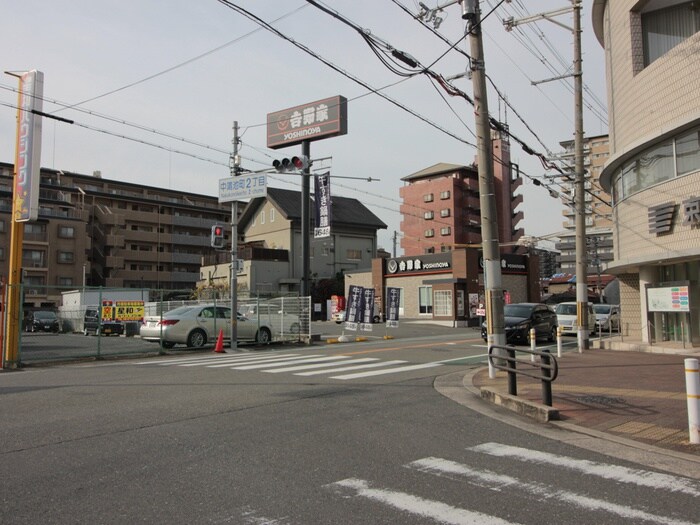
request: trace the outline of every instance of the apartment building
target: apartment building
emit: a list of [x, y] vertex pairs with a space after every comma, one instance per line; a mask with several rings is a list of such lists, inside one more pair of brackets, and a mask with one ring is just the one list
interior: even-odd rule
[[[595, 274], [603, 272], [613, 258], [612, 211], [609, 194], [600, 186], [600, 175], [609, 156], [609, 140], [608, 135], [584, 137], [584, 144], [585, 194], [584, 198], [586, 214], [585, 218], [587, 249], [588, 273]], [[563, 179], [561, 183], [561, 196], [565, 203], [572, 203], [563, 209], [564, 219], [563, 226], [567, 234], [561, 236], [554, 247], [561, 252], [558, 260], [560, 273], [576, 273], [576, 235], [574, 198], [575, 187], [572, 173], [571, 180]], [[569, 165], [574, 165], [574, 157], [575, 145], [573, 140], [559, 143], [564, 148], [558, 157], [562, 160], [567, 161]]]
[[[212, 252], [210, 245], [211, 226], [215, 223], [230, 223], [230, 204], [221, 205], [215, 197], [146, 186], [102, 178], [99, 172], [88, 175], [41, 168], [39, 220], [25, 224], [22, 260], [26, 293], [25, 307], [54, 307], [59, 304], [61, 292], [84, 285], [125, 288], [192, 289], [199, 279], [202, 257]], [[0, 163], [0, 274], [8, 275], [11, 219], [13, 164]]]
[[[406, 184], [399, 190], [402, 201], [400, 208], [402, 217], [400, 229], [402, 233], [401, 246], [406, 256], [445, 252], [467, 245], [477, 245], [481, 243], [481, 211], [479, 191], [478, 168], [474, 165], [468, 166], [445, 163], [440, 163], [402, 178]], [[522, 183], [521, 177], [513, 172], [510, 161], [510, 146], [506, 136], [498, 132], [492, 132], [492, 145], [494, 152], [494, 183], [498, 219], [499, 241], [503, 243], [512, 243], [518, 240], [525, 232], [516, 226], [524, 217], [523, 212], [515, 210], [523, 201], [523, 196], [513, 194]]]
[[617, 275], [620, 283], [620, 300], [625, 341], [648, 343], [673, 342], [681, 346], [700, 346], [700, 52], [700, 11], [696, 2], [673, 0], [640, 1], [636, 0], [594, 0], [592, 8], [593, 27], [598, 40], [605, 50], [610, 133], [610, 156], [600, 176], [601, 187], [612, 195], [612, 209], [614, 249], [608, 272]]

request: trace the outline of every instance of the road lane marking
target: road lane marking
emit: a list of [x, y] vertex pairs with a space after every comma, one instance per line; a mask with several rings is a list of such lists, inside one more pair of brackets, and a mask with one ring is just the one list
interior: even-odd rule
[[266, 368], [272, 368], [281, 365], [306, 363], [327, 361], [330, 360], [337, 360], [348, 359], [350, 356], [308, 356], [300, 358], [288, 359], [269, 361], [265, 363], [259, 364], [230, 367], [235, 370], [252, 370]]
[[347, 371], [359, 369], [375, 368], [382, 366], [390, 366], [396, 364], [401, 364], [407, 362], [403, 360], [393, 360], [391, 361], [386, 361], [375, 363], [361, 365], [345, 366], [329, 370], [314, 371], [298, 373], [294, 374], [300, 376], [310, 376], [322, 374], [328, 374]]
[[512, 523], [493, 516], [452, 506], [441, 502], [427, 499], [407, 493], [380, 488], [371, 488], [367, 481], [354, 478], [350, 478], [328, 485], [329, 488], [354, 491], [357, 497], [365, 498], [388, 505], [398, 510], [447, 524], [460, 525], [470, 524], [493, 525], [508, 525]]
[[[590, 511], [603, 511], [630, 520], [679, 525], [692, 525], [692, 523], [649, 513], [627, 506], [605, 501], [569, 491], [557, 489], [542, 483], [536, 483], [523, 481], [511, 476], [499, 474], [488, 470], [477, 470], [456, 462], [439, 458], [429, 457], [410, 463], [406, 466], [424, 472], [440, 475], [454, 476], [465, 479], [481, 487], [492, 490], [503, 490], [507, 487], [507, 491], [520, 490], [530, 494], [540, 501], [549, 500], [575, 506]], [[564, 458], [570, 461], [573, 458]]]
[[[336, 362], [332, 362], [328, 363], [307, 364], [303, 365], [281, 368], [277, 368], [270, 370], [264, 370], [264, 372], [271, 373], [294, 372], [304, 370], [308, 370], [322, 368], [326, 368], [335, 366], [339, 363]], [[359, 363], [364, 363], [372, 361], [377, 361], [379, 358], [359, 358], [357, 359], [353, 359], [341, 362], [342, 364]]]
[[331, 377], [333, 379], [345, 380], [375, 376], [395, 373], [435, 367], [444, 365], [440, 362], [434, 362], [430, 363], [425, 363], [421, 364], [404, 366], [396, 368], [370, 371]]
[[554, 454], [496, 443], [487, 443], [468, 448], [467, 450], [499, 457], [506, 457], [513, 458], [526, 462], [556, 466], [569, 470], [618, 482], [688, 494], [696, 497], [700, 496], [700, 492], [692, 481], [682, 477], [602, 463], [586, 460], [580, 460], [564, 456], [559, 456]]

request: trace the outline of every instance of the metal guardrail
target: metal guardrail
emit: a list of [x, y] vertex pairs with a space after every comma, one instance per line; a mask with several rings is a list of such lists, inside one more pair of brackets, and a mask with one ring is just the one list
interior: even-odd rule
[[[556, 359], [548, 350], [540, 351], [531, 349], [517, 348], [509, 346], [493, 345], [489, 347], [488, 356], [489, 363], [493, 368], [508, 372], [508, 393], [517, 397], [517, 374], [541, 380], [542, 386], [542, 403], [548, 406], [552, 406], [552, 396], [551, 383], [558, 377], [558, 364]], [[540, 357], [540, 361], [518, 359], [515, 352], [520, 352]], [[494, 350], [503, 350], [507, 354], [499, 353], [494, 353]], [[518, 364], [526, 367], [519, 369]]]

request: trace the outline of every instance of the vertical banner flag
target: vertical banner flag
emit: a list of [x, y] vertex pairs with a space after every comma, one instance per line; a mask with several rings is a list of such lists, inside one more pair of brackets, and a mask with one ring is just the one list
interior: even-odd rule
[[315, 206], [315, 217], [314, 238], [319, 238], [330, 237], [331, 215], [330, 175], [328, 171], [327, 173], [315, 176], [314, 196]]
[[39, 205], [41, 137], [42, 128], [41, 117], [33, 112], [42, 110], [43, 88], [43, 73], [36, 70], [23, 73], [20, 77], [20, 84], [17, 159], [15, 168], [16, 174], [14, 182], [13, 205], [13, 220], [17, 222], [35, 221], [38, 217]]
[[386, 326], [395, 328], [398, 327], [399, 314], [400, 298], [401, 289], [394, 287], [387, 287], [386, 292], [386, 312], [385, 316], [386, 320]]
[[362, 322], [361, 329], [364, 331], [372, 331], [372, 325], [374, 314], [374, 304], [375, 292], [374, 288], [363, 288], [362, 315]]
[[355, 285], [350, 285], [348, 291], [348, 296], [346, 308], [346, 321], [345, 326], [350, 330], [357, 330], [357, 324], [360, 320], [360, 316], [362, 309], [363, 287]]

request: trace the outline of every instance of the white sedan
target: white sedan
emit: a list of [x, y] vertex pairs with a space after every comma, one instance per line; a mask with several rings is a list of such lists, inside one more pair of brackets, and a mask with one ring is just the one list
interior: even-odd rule
[[[160, 316], [150, 316], [145, 318], [140, 329], [140, 337], [146, 341], [159, 342], [166, 348], [170, 348], [177, 344], [183, 344], [189, 347], [199, 348], [209, 343], [216, 342], [219, 332], [223, 331], [223, 339], [230, 342], [231, 326], [231, 308], [226, 306], [209, 304], [181, 306]], [[272, 327], [261, 321], [244, 316], [239, 313], [237, 317], [237, 339], [256, 342], [265, 344], [271, 341], [273, 332]]]

